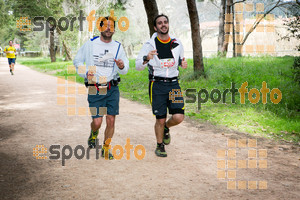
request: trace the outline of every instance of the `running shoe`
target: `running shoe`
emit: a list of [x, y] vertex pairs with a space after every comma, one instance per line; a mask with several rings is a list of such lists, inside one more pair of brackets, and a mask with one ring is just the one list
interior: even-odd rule
[[96, 146], [96, 141], [99, 131], [98, 129], [96, 132], [93, 132], [92, 129], [90, 135], [88, 139], [88, 144], [89, 148], [95, 148]]
[[159, 157], [167, 157], [167, 154], [165, 150], [164, 143], [160, 143], [162, 144], [157, 144], [156, 151], [155, 149], [155, 154]]
[[169, 132], [169, 128], [166, 127], [166, 124], [164, 128], [164, 133], [163, 142], [165, 145], [169, 145], [171, 140], [170, 133]]
[[106, 159], [113, 160], [114, 159], [113, 155], [110, 150], [111, 149], [106, 148], [108, 147], [103, 146], [101, 152], [101, 156], [105, 158]]

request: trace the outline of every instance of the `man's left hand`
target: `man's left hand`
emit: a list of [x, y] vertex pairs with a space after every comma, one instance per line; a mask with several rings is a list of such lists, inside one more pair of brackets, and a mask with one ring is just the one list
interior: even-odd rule
[[187, 67], [187, 60], [186, 62], [185, 58], [183, 58], [181, 63], [181, 67], [184, 69], [188, 68]]
[[124, 67], [124, 62], [120, 59], [116, 60], [115, 58], [114, 60], [116, 63], [118, 67], [118, 68], [122, 70]]

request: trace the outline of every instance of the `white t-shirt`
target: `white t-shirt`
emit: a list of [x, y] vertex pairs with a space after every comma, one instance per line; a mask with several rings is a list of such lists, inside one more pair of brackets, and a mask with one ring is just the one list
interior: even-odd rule
[[[99, 76], [103, 82], [103, 77], [106, 77], [106, 81], [108, 82], [113, 79], [116, 81], [120, 74], [127, 74], [129, 67], [129, 61], [126, 56], [125, 52], [122, 46], [119, 42], [113, 40], [109, 43], [105, 43], [101, 41], [99, 36], [92, 39], [88, 40], [78, 51], [73, 61], [76, 68], [76, 72], [87, 81], [87, 75], [86, 75], [89, 70], [95, 70], [94, 73], [96, 79], [98, 79], [93, 81], [99, 82]], [[124, 63], [124, 69], [119, 69], [116, 63], [114, 65], [114, 58], [121, 59]], [[115, 57], [117, 53], [117, 58]], [[96, 69], [93, 68], [96, 67]], [[119, 48], [119, 53], [118, 51]]]
[[[107, 77], [107, 81], [111, 81], [113, 74], [113, 72], [117, 70], [116, 67], [117, 67], [115, 62], [114, 64], [114, 60], [116, 57], [117, 52], [119, 47], [119, 43], [115, 41], [111, 41], [110, 43], [106, 43], [101, 41], [100, 38], [96, 38], [98, 39], [93, 40], [93, 56], [94, 64], [96, 67], [96, 76], [98, 77], [103, 76]], [[120, 47], [117, 58], [118, 60], [119, 58], [124, 60], [124, 58], [121, 58], [126, 54], [121, 46]]]

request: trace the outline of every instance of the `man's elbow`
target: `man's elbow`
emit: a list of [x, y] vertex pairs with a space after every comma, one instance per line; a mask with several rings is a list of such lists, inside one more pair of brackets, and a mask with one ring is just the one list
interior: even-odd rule
[[128, 72], [129, 68], [129, 66], [128, 66], [124, 67], [124, 68], [119, 70], [119, 73], [122, 74], [126, 74]]
[[79, 66], [83, 65], [83, 61], [82, 63], [78, 58], [75, 57], [73, 60], [73, 64], [74, 66], [79, 67]]
[[127, 74], [128, 70], [124, 69], [123, 70], [119, 70], [119, 73], [123, 75], [126, 74]]
[[135, 66], [136, 64], [136, 70], [141, 71], [144, 69], [143, 64], [140, 60], [136, 60]]

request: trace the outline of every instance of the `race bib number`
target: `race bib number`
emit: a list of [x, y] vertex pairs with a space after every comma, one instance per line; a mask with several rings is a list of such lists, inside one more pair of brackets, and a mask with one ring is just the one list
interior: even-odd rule
[[173, 58], [169, 58], [171, 59], [160, 59], [161, 67], [162, 68], [168, 68], [173, 67], [175, 63]]

